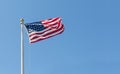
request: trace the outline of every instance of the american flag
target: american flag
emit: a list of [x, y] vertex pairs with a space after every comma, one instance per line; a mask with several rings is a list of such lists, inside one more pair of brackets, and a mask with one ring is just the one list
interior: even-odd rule
[[53, 18], [49, 19], [36, 22], [30, 23], [26, 23], [25, 26], [28, 32], [29, 39], [30, 43], [32, 43], [40, 41], [54, 36], [60, 34], [64, 31], [64, 25], [62, 23], [62, 19], [59, 17], [55, 17], [57, 18]]

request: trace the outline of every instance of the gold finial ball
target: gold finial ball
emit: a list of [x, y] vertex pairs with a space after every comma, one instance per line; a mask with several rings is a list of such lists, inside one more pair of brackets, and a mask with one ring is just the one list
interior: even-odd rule
[[20, 20], [21, 25], [22, 24], [24, 24], [24, 19], [22, 17]]

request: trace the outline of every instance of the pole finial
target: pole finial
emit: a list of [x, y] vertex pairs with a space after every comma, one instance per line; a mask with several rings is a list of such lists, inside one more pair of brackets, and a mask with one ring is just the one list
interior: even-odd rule
[[20, 20], [20, 24], [24, 24], [24, 19], [22, 17]]

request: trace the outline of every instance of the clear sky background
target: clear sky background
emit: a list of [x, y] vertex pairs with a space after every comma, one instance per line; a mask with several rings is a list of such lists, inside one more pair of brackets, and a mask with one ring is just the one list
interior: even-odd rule
[[24, 35], [25, 41], [25, 74], [120, 74], [120, 0], [0, 0], [0, 74], [20, 74], [20, 21], [19, 23], [20, 18], [24, 18], [25, 22], [25, 23], [29, 23], [49, 18], [60, 16], [62, 17], [64, 25], [65, 25], [65, 30], [62, 34], [33, 44], [29, 44], [28, 38], [26, 30], [23, 31], [25, 31]]

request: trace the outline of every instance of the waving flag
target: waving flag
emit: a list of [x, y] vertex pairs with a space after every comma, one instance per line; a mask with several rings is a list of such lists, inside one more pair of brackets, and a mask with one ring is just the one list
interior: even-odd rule
[[59, 17], [55, 18], [53, 18], [49, 19], [36, 22], [30, 23], [25, 24], [26, 30], [27, 28], [30, 43], [32, 43], [40, 41], [54, 36], [60, 34], [64, 31], [64, 25], [62, 23], [62, 19]]

